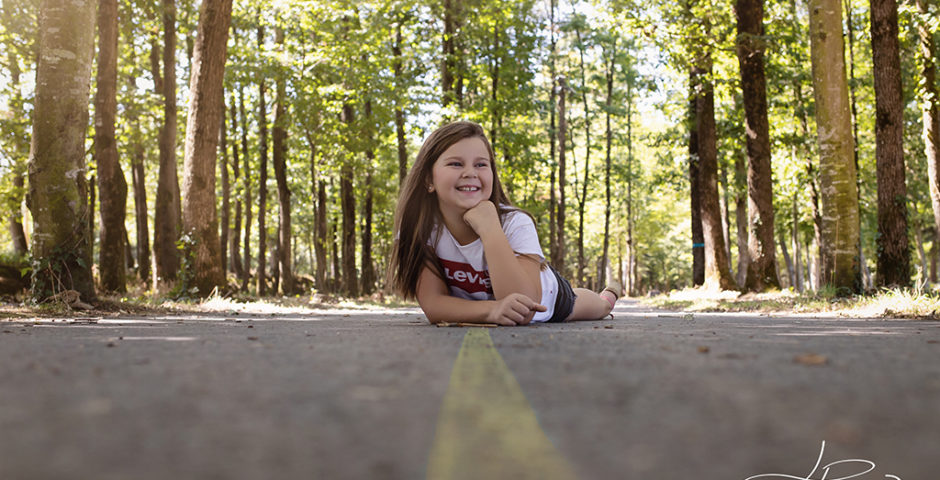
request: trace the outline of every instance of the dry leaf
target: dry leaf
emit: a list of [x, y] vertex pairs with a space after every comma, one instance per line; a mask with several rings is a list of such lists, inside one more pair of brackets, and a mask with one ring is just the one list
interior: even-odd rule
[[698, 352], [701, 353], [709, 353], [710, 351], [710, 347], [706, 346], [699, 346], [698, 348]]
[[802, 354], [804, 355], [799, 355], [794, 358], [794, 362], [800, 364], [810, 366], [820, 366], [828, 364], [828, 359], [825, 355], [817, 354]]

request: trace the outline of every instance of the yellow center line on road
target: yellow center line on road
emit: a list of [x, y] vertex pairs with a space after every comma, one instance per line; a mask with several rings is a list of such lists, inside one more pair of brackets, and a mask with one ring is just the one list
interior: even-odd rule
[[488, 329], [472, 328], [467, 331], [451, 374], [450, 382], [438, 420], [435, 440], [428, 463], [427, 478], [431, 480], [446, 479], [516, 479], [535, 478], [548, 480], [577, 479], [571, 466], [557, 450], [539, 426], [537, 418], [514, 377], [495, 348]]

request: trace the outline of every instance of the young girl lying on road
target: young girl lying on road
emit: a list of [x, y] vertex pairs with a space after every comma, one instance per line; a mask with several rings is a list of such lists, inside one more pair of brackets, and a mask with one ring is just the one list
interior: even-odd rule
[[556, 322], [600, 319], [609, 314], [621, 292], [619, 286], [609, 286], [599, 294], [586, 289], [574, 288], [546, 263], [532, 217], [526, 212], [512, 206], [502, 189], [498, 176], [493, 150], [480, 125], [460, 121], [443, 126], [427, 137], [403, 185], [395, 215], [396, 240], [389, 268], [390, 282], [407, 298], [416, 298], [430, 322], [489, 323], [510, 326], [541, 322]]

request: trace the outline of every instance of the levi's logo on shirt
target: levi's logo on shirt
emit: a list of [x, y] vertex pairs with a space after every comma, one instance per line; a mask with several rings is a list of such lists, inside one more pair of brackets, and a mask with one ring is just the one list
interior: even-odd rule
[[439, 259], [444, 270], [446, 281], [448, 285], [457, 287], [471, 294], [481, 292], [492, 293], [491, 282], [487, 271], [477, 271], [469, 264]]

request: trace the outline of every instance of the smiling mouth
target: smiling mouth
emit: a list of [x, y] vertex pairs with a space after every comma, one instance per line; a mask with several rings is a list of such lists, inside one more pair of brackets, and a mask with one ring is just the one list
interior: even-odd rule
[[457, 188], [458, 191], [469, 192], [475, 192], [480, 190], [480, 187], [470, 186], [462, 186]]

